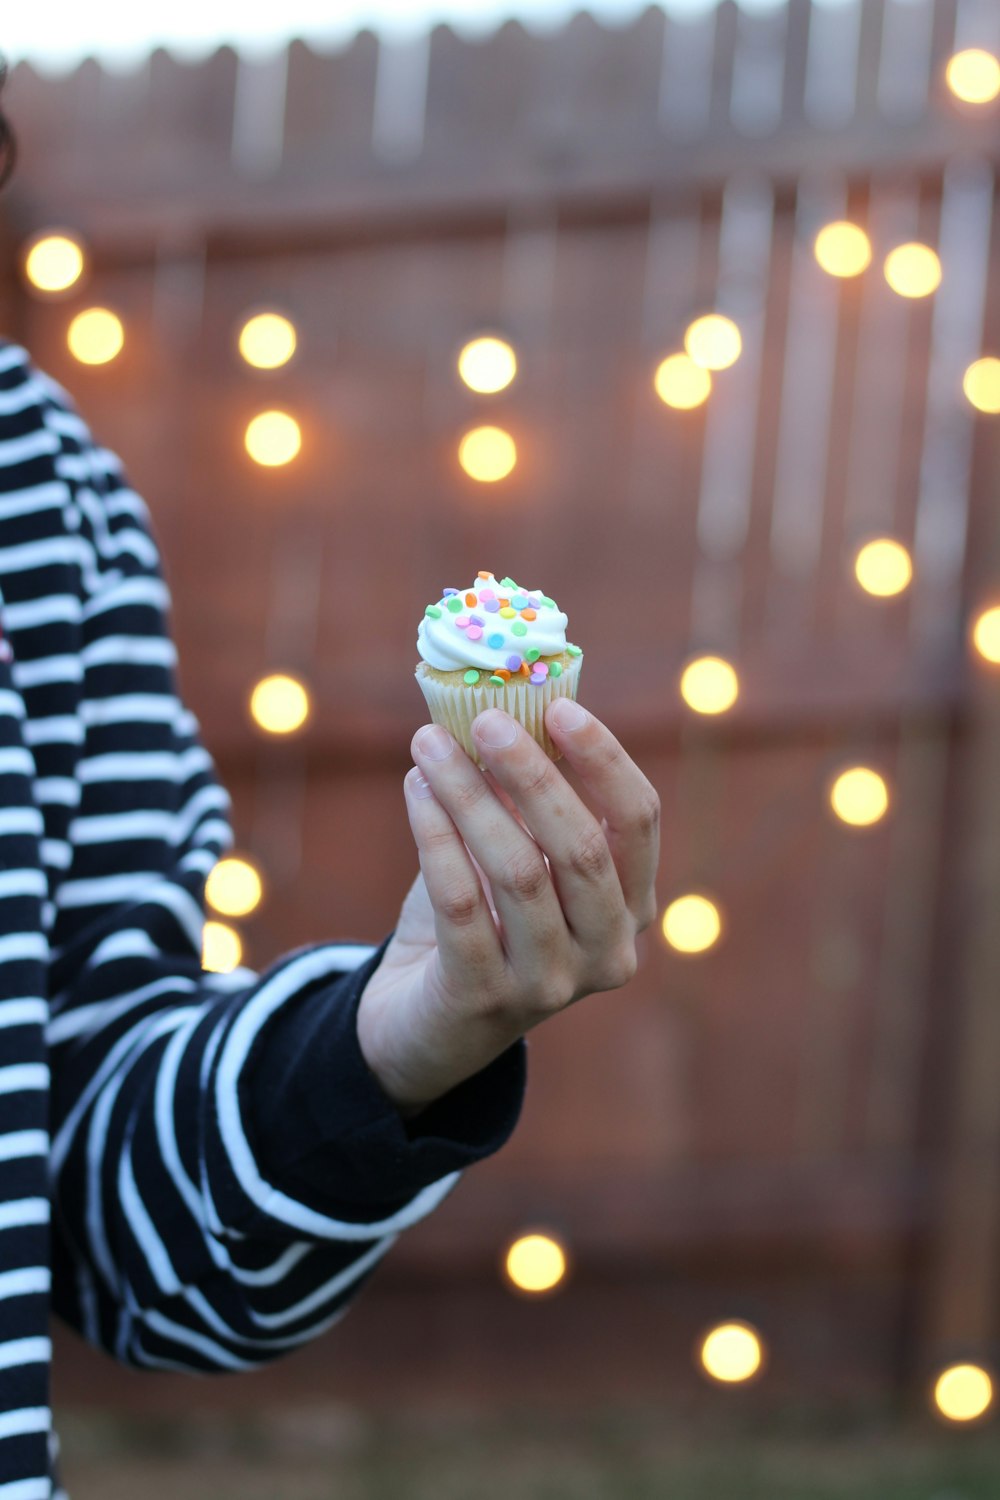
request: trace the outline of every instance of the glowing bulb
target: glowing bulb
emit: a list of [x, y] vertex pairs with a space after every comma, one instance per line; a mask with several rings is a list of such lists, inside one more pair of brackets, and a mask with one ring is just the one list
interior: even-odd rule
[[992, 54], [981, 49], [970, 48], [953, 55], [947, 65], [945, 75], [947, 85], [955, 97], [966, 103], [981, 104], [993, 101], [1000, 93], [1000, 61]]
[[721, 916], [718, 908], [709, 898], [692, 893], [677, 898], [667, 906], [662, 919], [662, 930], [667, 942], [679, 952], [692, 954], [705, 952], [716, 943], [721, 933]]
[[942, 1372], [935, 1383], [933, 1397], [935, 1405], [942, 1416], [953, 1422], [967, 1422], [978, 1418], [988, 1410], [993, 1401], [993, 1384], [990, 1376], [985, 1369], [973, 1364], [959, 1364], [950, 1367]]
[[687, 353], [676, 353], [664, 359], [655, 371], [654, 386], [657, 394], [666, 405], [683, 410], [692, 409], [705, 402], [711, 390], [712, 382], [710, 372], [695, 363]]
[[47, 293], [56, 293], [68, 289], [80, 278], [85, 264], [83, 247], [75, 237], [65, 233], [45, 232], [31, 240], [24, 257], [24, 270], [27, 279], [36, 290]]
[[975, 648], [984, 659], [992, 664], [1000, 664], [1000, 606], [993, 606], [981, 612], [973, 624], [972, 637]]
[[829, 274], [841, 278], [850, 278], [860, 274], [869, 266], [872, 256], [871, 245], [867, 234], [861, 227], [849, 221], [835, 221], [825, 226], [818, 232], [814, 244], [815, 257], [821, 268]]
[[495, 393], [507, 387], [514, 378], [517, 370], [517, 362], [513, 348], [506, 342], [495, 337], [486, 336], [470, 341], [460, 352], [457, 364], [460, 378], [472, 390], [478, 393]]
[[484, 426], [469, 431], [461, 440], [458, 453], [460, 465], [470, 477], [480, 482], [496, 482], [506, 477], [515, 467], [517, 456], [515, 443], [510, 434], [498, 427]]
[[685, 333], [684, 344], [686, 352], [697, 365], [709, 370], [720, 370], [730, 367], [738, 359], [742, 349], [742, 340], [739, 328], [732, 320], [720, 314], [709, 314], [698, 318], [691, 323]]
[[935, 251], [927, 245], [913, 242], [898, 246], [888, 253], [884, 265], [885, 280], [897, 294], [909, 298], [922, 298], [934, 292], [940, 284], [942, 273], [941, 263]]
[[685, 702], [695, 711], [704, 714], [717, 714], [729, 710], [736, 701], [739, 691], [738, 675], [732, 665], [722, 657], [706, 656], [692, 661], [683, 671], [680, 681], [680, 692]]
[[830, 800], [833, 811], [843, 822], [856, 827], [868, 827], [880, 821], [888, 809], [889, 799], [887, 785], [882, 776], [868, 767], [856, 766], [846, 770], [837, 776], [830, 789]]
[[262, 891], [260, 876], [252, 864], [241, 858], [230, 856], [222, 859], [213, 867], [207, 879], [205, 892], [206, 900], [216, 911], [229, 916], [243, 916], [255, 909], [260, 902]]
[[761, 1368], [763, 1357], [762, 1343], [758, 1334], [750, 1325], [740, 1322], [730, 1322], [713, 1327], [703, 1338], [700, 1348], [700, 1360], [703, 1370], [714, 1380], [725, 1383], [739, 1383], [752, 1378]]
[[294, 325], [282, 315], [268, 312], [255, 315], [245, 322], [240, 331], [238, 341], [239, 352], [245, 361], [253, 367], [263, 369], [275, 369], [287, 363], [296, 349], [297, 337]]
[[300, 426], [286, 411], [270, 410], [259, 414], [251, 420], [246, 429], [245, 438], [246, 451], [255, 462], [263, 466], [272, 467], [282, 466], [292, 461], [300, 452], [302, 440]]
[[120, 319], [108, 309], [97, 307], [80, 312], [72, 319], [67, 332], [67, 343], [70, 351], [77, 360], [88, 365], [99, 365], [111, 362], [120, 352], [124, 343], [124, 330]]
[[977, 410], [989, 414], [1000, 414], [1000, 359], [992, 356], [987, 356], [974, 361], [965, 372], [963, 379], [963, 390], [968, 400]]
[[566, 1275], [567, 1259], [563, 1247], [549, 1235], [537, 1233], [523, 1236], [514, 1241], [506, 1253], [505, 1268], [508, 1279], [519, 1291], [537, 1294], [551, 1291], [562, 1282]]
[[238, 934], [231, 928], [225, 924], [209, 920], [204, 923], [201, 964], [203, 969], [214, 972], [229, 973], [239, 965], [242, 955], [242, 945]]
[[855, 560], [855, 575], [860, 585], [867, 593], [879, 597], [888, 597], [897, 595], [905, 590], [911, 581], [913, 573], [912, 562], [908, 550], [900, 543], [890, 538], [878, 538], [867, 543], [860, 549]]
[[273, 674], [256, 683], [251, 695], [250, 708], [251, 716], [260, 728], [270, 733], [283, 734], [294, 732], [305, 722], [310, 710], [309, 695], [300, 681], [287, 675]]

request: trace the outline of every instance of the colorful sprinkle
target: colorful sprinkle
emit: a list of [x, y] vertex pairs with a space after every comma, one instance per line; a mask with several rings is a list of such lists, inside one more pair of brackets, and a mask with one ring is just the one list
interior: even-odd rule
[[471, 641], [477, 641], [481, 639], [483, 635], [483, 630], [481, 626], [474, 625], [470, 625], [467, 632], [467, 638]]
[[487, 581], [491, 579], [493, 575], [489, 571], [480, 570], [477, 574], [477, 578]]
[[514, 635], [520, 636], [524, 636], [527, 632], [528, 627], [522, 620], [515, 620], [511, 627], [511, 630]]
[[532, 647], [526, 650], [525, 655], [525, 659], [530, 663], [537, 662], [541, 654], [540, 649]]
[[502, 686], [505, 685], [505, 678], [497, 674], [492, 674], [489, 679], [490, 684]]
[[487, 645], [492, 649], [501, 649], [504, 643], [504, 636], [498, 632], [494, 632], [489, 635], [487, 639]]
[[473, 591], [465, 594], [465, 602], [468, 607], [472, 608], [476, 607], [478, 600], [477, 596]]
[[541, 602], [538, 596], [529, 595], [528, 598], [528, 604], [532, 609], [537, 610], [540, 606]]
[[550, 664], [549, 675], [553, 678], [559, 678], [562, 674], [563, 668], [557, 661]]
[[512, 674], [511, 671], [505, 668], [497, 668], [494, 675], [498, 677], [503, 681], [508, 681]]
[[544, 684], [546, 680], [546, 674], [538, 671], [535, 671], [531, 673], [529, 680], [531, 684], [536, 685]]
[[573, 644], [567, 644], [566, 650], [568, 654], [574, 657], [582, 656], [582, 649]]
[[508, 606], [500, 608], [501, 617], [509, 619], [514, 618], [516, 612]]
[[538, 617], [535, 609], [529, 607], [521, 610], [521, 618], [527, 621], [533, 621]]
[[459, 613], [463, 607], [462, 601], [458, 598], [454, 596], [449, 598], [446, 606], [450, 613]]
[[441, 617], [442, 613], [441, 609], [434, 605], [428, 605], [425, 609], [425, 616], [436, 619]]
[[483, 589], [480, 593], [480, 601], [484, 603], [491, 600], [494, 600], [496, 596], [494, 591], [490, 589]]
[[476, 685], [479, 681], [480, 674], [478, 670], [470, 669], [464, 673], [464, 682], [468, 685]]
[[510, 601], [509, 597], [498, 596], [498, 601], [502, 609], [510, 606]]
[[520, 655], [516, 654], [511, 654], [506, 658], [505, 665], [512, 673], [519, 671], [522, 665], [522, 659]]
[[555, 601], [547, 596], [542, 596], [541, 602], [544, 607], [551, 608], [556, 608]]
[[497, 613], [501, 607], [498, 601], [494, 597], [487, 600], [484, 600], [483, 605], [484, 610], [490, 613]]
[[445, 598], [457, 595], [459, 591], [454, 588], [444, 588], [441, 595]]
[[471, 624], [482, 627], [485, 623], [484, 619], [480, 616], [473, 614], [470, 618], [471, 620]]
[[511, 604], [515, 609], [520, 610], [526, 607], [528, 603], [527, 596], [516, 592], [511, 599]]
[[454, 621], [455, 627], [465, 630], [469, 628], [471, 622], [469, 616], [465, 615], [461, 615]]
[[534, 671], [542, 673], [545, 677], [549, 675], [549, 665], [541, 660], [534, 665]]
[[522, 662], [521, 666], [519, 670], [521, 675], [530, 679], [531, 667], [526, 662]]
[[500, 582], [502, 587], [516, 590], [517, 586], [513, 579], [508, 576], [503, 578]]

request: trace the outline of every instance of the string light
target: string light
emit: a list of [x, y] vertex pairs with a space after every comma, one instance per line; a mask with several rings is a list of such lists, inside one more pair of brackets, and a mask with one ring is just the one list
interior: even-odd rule
[[954, 1365], [944, 1370], [938, 1377], [934, 1385], [933, 1400], [938, 1412], [949, 1421], [959, 1423], [972, 1421], [985, 1414], [993, 1402], [993, 1382], [986, 1370], [972, 1363]]
[[511, 435], [502, 429], [492, 426], [483, 426], [471, 430], [461, 438], [458, 454], [460, 465], [470, 477], [480, 482], [492, 483], [503, 479], [513, 470], [517, 459], [516, 445]]
[[719, 939], [722, 925], [720, 911], [713, 901], [701, 894], [689, 893], [677, 898], [667, 906], [662, 919], [662, 932], [669, 945], [679, 952], [689, 954], [700, 954], [711, 948]]
[[1000, 61], [992, 54], [981, 49], [970, 48], [953, 55], [948, 62], [945, 73], [947, 86], [955, 97], [965, 103], [980, 104], [991, 102], [1000, 95]]
[[818, 232], [814, 244], [814, 253], [819, 266], [830, 275], [840, 278], [850, 278], [861, 274], [871, 262], [872, 252], [869, 237], [861, 227], [849, 221], [833, 221]]
[[286, 734], [299, 729], [306, 720], [310, 711], [309, 695], [301, 682], [286, 674], [272, 674], [258, 682], [251, 693], [250, 714], [259, 727], [269, 733]]
[[72, 355], [82, 363], [93, 366], [109, 363], [119, 354], [124, 344], [124, 330], [120, 319], [110, 309], [95, 307], [81, 312], [73, 318], [67, 331], [67, 344]]
[[238, 966], [242, 957], [242, 945], [238, 933], [226, 924], [209, 920], [204, 923], [201, 962], [202, 968], [211, 972], [228, 973]]
[[763, 1345], [759, 1333], [750, 1325], [743, 1322], [728, 1322], [714, 1327], [705, 1335], [700, 1345], [699, 1356], [702, 1369], [712, 1380], [728, 1384], [745, 1382], [758, 1374], [763, 1362]]
[[271, 467], [282, 466], [292, 461], [300, 452], [302, 441], [301, 430], [296, 420], [285, 411], [269, 410], [256, 415], [248, 424], [245, 435], [245, 449], [253, 461], [262, 466]]
[[876, 538], [861, 547], [855, 559], [855, 575], [860, 586], [868, 593], [877, 597], [890, 597], [902, 593], [910, 584], [913, 574], [912, 560], [906, 546], [891, 538]]
[[966, 370], [963, 379], [963, 391], [970, 403], [979, 411], [989, 414], [1000, 414], [1000, 359], [993, 356], [987, 356], [974, 361]]
[[517, 1238], [507, 1250], [504, 1263], [505, 1273], [511, 1285], [523, 1294], [540, 1295], [555, 1290], [565, 1279], [567, 1272], [567, 1256], [564, 1247], [550, 1234], [534, 1233]]
[[31, 286], [39, 292], [52, 294], [67, 290], [79, 280], [85, 265], [84, 249], [78, 238], [67, 232], [44, 231], [30, 239], [24, 253], [24, 273]]
[[712, 381], [710, 373], [691, 358], [689, 354], [679, 352], [666, 357], [658, 366], [654, 376], [654, 387], [659, 398], [668, 406], [683, 410], [692, 409], [704, 403], [711, 391]]
[[464, 346], [458, 357], [457, 366], [460, 377], [468, 388], [478, 393], [491, 394], [506, 388], [513, 380], [517, 371], [517, 362], [514, 350], [507, 342], [492, 336], [482, 336], [471, 341]]
[[736, 362], [742, 350], [742, 338], [738, 326], [729, 318], [720, 314], [708, 314], [694, 320], [687, 329], [684, 338], [685, 351], [697, 365], [713, 371], [726, 369]]
[[244, 916], [256, 908], [261, 900], [262, 885], [259, 873], [253, 865], [245, 859], [233, 856], [222, 858], [213, 868], [207, 877], [205, 893], [206, 900], [216, 911], [229, 916]]
[[992, 606], [983, 610], [975, 619], [972, 630], [972, 638], [975, 649], [983, 659], [992, 664], [1000, 665], [1000, 606]]
[[939, 257], [931, 247], [917, 242], [911, 242], [896, 247], [887, 255], [884, 265], [885, 280], [898, 295], [913, 299], [925, 297], [934, 292], [940, 284], [942, 273]]
[[685, 702], [695, 711], [702, 714], [713, 715], [728, 711], [736, 702], [739, 692], [739, 681], [737, 673], [733, 666], [723, 658], [714, 656], [705, 656], [692, 661], [683, 671], [680, 681], [680, 692]]
[[272, 312], [265, 312], [254, 315], [242, 325], [238, 338], [239, 353], [250, 366], [262, 369], [273, 369], [281, 367], [289, 361], [297, 346], [297, 332], [291, 321], [282, 315]]
[[886, 782], [881, 775], [869, 767], [855, 766], [840, 773], [833, 782], [830, 791], [830, 801], [833, 811], [840, 820], [854, 827], [868, 827], [880, 821], [888, 810], [889, 798]]

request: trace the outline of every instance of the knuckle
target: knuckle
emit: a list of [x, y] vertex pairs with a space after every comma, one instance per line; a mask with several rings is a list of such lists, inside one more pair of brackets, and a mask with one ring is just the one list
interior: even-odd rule
[[634, 945], [629, 943], [607, 958], [600, 975], [599, 989], [603, 991], [619, 989], [623, 987], [633, 979], [639, 967]]
[[551, 762], [533, 755], [519, 776], [519, 790], [522, 794], [532, 797], [547, 795], [556, 787], [558, 774], [554, 770]]
[[484, 778], [478, 772], [474, 778], [464, 779], [450, 791], [449, 799], [455, 812], [460, 817], [478, 807], [489, 791]]
[[643, 932], [654, 923], [658, 914], [658, 907], [654, 896], [650, 895], [640, 906], [637, 918], [637, 930]]
[[577, 875], [587, 880], [601, 879], [607, 873], [611, 863], [611, 858], [606, 839], [601, 829], [595, 826], [582, 835], [570, 852], [569, 859], [570, 866]]
[[481, 911], [483, 899], [482, 892], [466, 885], [456, 885], [444, 890], [437, 903], [437, 909], [444, 918], [456, 926], [469, 926], [476, 920]]
[[549, 876], [542, 856], [529, 853], [518, 853], [507, 862], [502, 871], [499, 883], [502, 889], [517, 899], [526, 902], [538, 900], [545, 892], [549, 885]]
[[652, 786], [647, 783], [635, 819], [638, 832], [643, 836], [652, 837], [657, 833], [659, 827], [661, 807], [660, 800]]

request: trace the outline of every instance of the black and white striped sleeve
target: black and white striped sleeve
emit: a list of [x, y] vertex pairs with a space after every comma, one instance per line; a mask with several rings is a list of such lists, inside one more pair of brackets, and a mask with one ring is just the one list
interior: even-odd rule
[[59, 817], [46, 824], [49, 860], [62, 868], [51, 892], [49, 1045], [52, 1071], [53, 1292], [56, 1309], [91, 1341], [136, 1366], [207, 1371], [249, 1368], [304, 1342], [337, 1320], [400, 1234], [436, 1208], [465, 1167], [499, 1148], [516, 1125], [525, 1088], [523, 1042], [413, 1123], [402, 1120], [364, 1065], [354, 1027], [354, 1007], [383, 949], [335, 942], [312, 944], [285, 955], [262, 972], [207, 973], [200, 963], [206, 875], [232, 843], [228, 801], [192, 715], [179, 700], [169, 622], [170, 601], [148, 513], [113, 455], [96, 445], [62, 388], [35, 373], [45, 394], [40, 417], [59, 438], [54, 470], [66, 487], [66, 529], [79, 543], [79, 608], [70, 655], [78, 656], [73, 764]]

